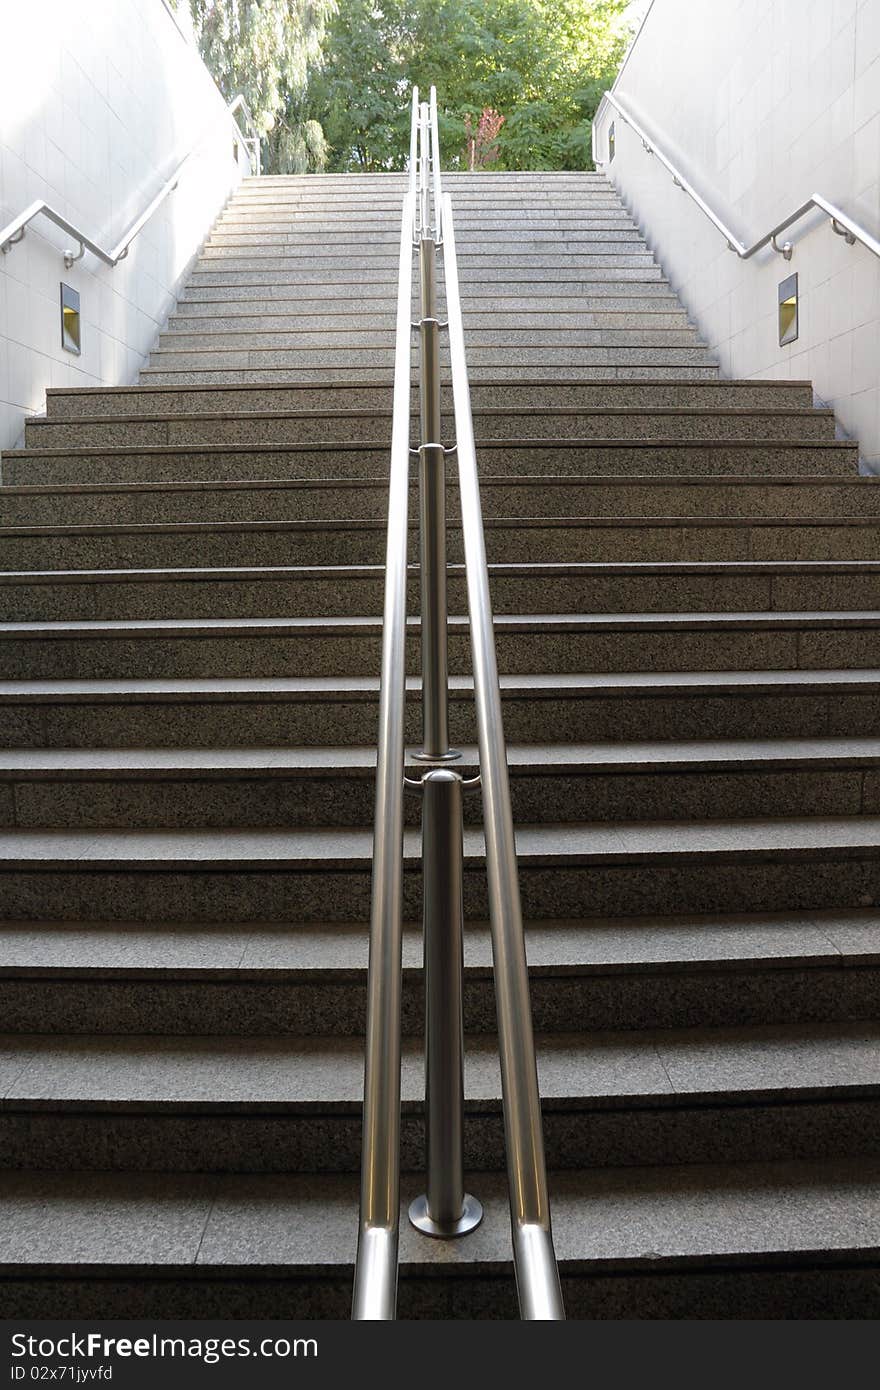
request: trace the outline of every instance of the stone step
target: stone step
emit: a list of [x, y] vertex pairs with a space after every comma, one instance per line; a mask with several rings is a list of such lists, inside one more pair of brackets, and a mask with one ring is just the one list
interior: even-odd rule
[[[876, 660], [880, 610], [834, 612], [678, 613], [495, 616], [495, 641], [499, 670], [506, 674], [605, 672], [659, 672], [871, 668]], [[5, 680], [190, 678], [299, 676], [302, 672], [333, 677], [342, 673], [368, 676], [379, 670], [381, 655], [381, 618], [347, 617], [329, 618], [282, 618], [70, 621], [0, 624], [0, 674]], [[449, 670], [456, 675], [470, 671], [470, 638], [467, 618], [455, 616], [449, 618]], [[413, 674], [419, 666], [418, 619], [410, 619], [406, 669]]]
[[[259, 828], [341, 826], [363, 828], [373, 824], [375, 747], [350, 747], [227, 749], [0, 750], [0, 826], [22, 830], [65, 829]], [[880, 740], [867, 738], [634, 742], [507, 745], [513, 813], [517, 823], [567, 823], [588, 817], [596, 822], [691, 819], [697, 807], [703, 820], [775, 816], [870, 815], [880, 814]], [[469, 778], [480, 769], [476, 748], [463, 746], [457, 767]], [[465, 799], [465, 820], [471, 824], [482, 824], [483, 810], [479, 793]], [[421, 807], [414, 796], [405, 805], [406, 824], [418, 825]], [[418, 776], [420, 764], [411, 760], [410, 776]]]
[[[370, 308], [370, 301], [347, 306], [343, 301], [335, 302], [334, 312], [322, 309], [318, 301], [310, 300], [298, 305], [295, 301], [273, 306], [269, 305], [261, 312], [218, 314], [215, 305], [210, 315], [175, 315], [169, 320], [165, 337], [170, 342], [181, 335], [193, 338], [215, 335], [328, 333], [343, 332], [386, 332], [395, 328], [395, 315], [388, 306]], [[487, 330], [494, 332], [522, 332], [600, 331], [615, 333], [643, 330], [653, 332], [684, 332], [690, 327], [683, 311], [659, 311], [650, 305], [644, 312], [629, 308], [586, 312], [574, 305], [567, 311], [546, 311], [542, 302], [539, 313], [532, 301], [523, 301], [529, 307], [518, 312], [503, 312], [495, 308], [481, 308], [485, 301], [473, 301], [464, 310], [464, 323], [468, 336]]]
[[[549, 439], [665, 441], [749, 439], [799, 444], [809, 440], [834, 440], [834, 418], [832, 410], [654, 409], [648, 412], [630, 408], [585, 411], [574, 407], [540, 412], [534, 407], [503, 406], [472, 411], [478, 448], [487, 440], [502, 438], [519, 441], [529, 437]], [[179, 414], [81, 417], [77, 420], [30, 419], [26, 425], [26, 449], [79, 448], [88, 445], [152, 445], [326, 441], [391, 443], [391, 409], [286, 411], [272, 416], [258, 412]], [[444, 412], [444, 438], [454, 438], [454, 418]], [[853, 471], [857, 470], [857, 444], [851, 445]], [[3, 469], [7, 481], [16, 482], [15, 470]]]
[[[73, 420], [85, 417], [209, 413], [225, 413], [229, 418], [244, 411], [276, 412], [291, 410], [332, 409], [370, 410], [391, 407], [391, 390], [380, 391], [373, 385], [328, 381], [322, 384], [278, 385], [252, 383], [239, 386], [165, 387], [144, 385], [92, 388], [50, 388], [46, 394], [49, 420]], [[484, 381], [471, 383], [473, 409], [511, 407], [521, 410], [571, 408], [585, 411], [630, 408], [646, 411], [657, 409], [752, 409], [766, 411], [781, 409], [808, 410], [813, 406], [810, 382], [790, 381], [610, 381], [599, 384], [561, 379], [555, 382], [531, 383]], [[417, 393], [413, 391], [413, 407], [417, 408]]]
[[[522, 285], [527, 283], [534, 297], [537, 286], [546, 287], [546, 292], [555, 295], [566, 293], [558, 286], [569, 285], [576, 294], [593, 293], [592, 284], [611, 284], [616, 294], [621, 283], [654, 284], [666, 294], [670, 288], [658, 265], [649, 262], [635, 266], [622, 265], [604, 266], [594, 263], [584, 267], [569, 257], [561, 265], [540, 267], [542, 274], [536, 275], [536, 267], [518, 267], [505, 260], [504, 264], [471, 265], [470, 260], [460, 263], [461, 290], [464, 297], [475, 284], [483, 295], [487, 284], [513, 287], [498, 293], [523, 294]], [[242, 287], [271, 285], [279, 291], [291, 285], [313, 290], [328, 284], [335, 286], [337, 295], [344, 294], [343, 285], [364, 284], [363, 264], [354, 262], [350, 268], [339, 263], [323, 269], [313, 261], [287, 264], [281, 269], [253, 263], [239, 270], [228, 261], [209, 266], [197, 263], [191, 272], [188, 293], [209, 286]], [[371, 267], [370, 279], [377, 290], [381, 284], [390, 303], [396, 299], [396, 259], [391, 257], [383, 270], [379, 263]]]
[[[221, 289], [213, 299], [180, 299], [169, 324], [174, 327], [186, 326], [192, 331], [222, 331], [227, 327], [266, 327], [307, 326], [311, 318], [317, 324], [349, 321], [353, 327], [375, 325], [381, 318], [394, 320], [394, 310], [382, 299], [337, 297], [328, 299], [301, 297], [271, 299], [255, 297], [226, 298]], [[462, 304], [465, 321], [478, 315], [490, 315], [499, 326], [527, 326], [531, 318], [538, 317], [564, 325], [569, 322], [576, 326], [613, 325], [621, 320], [647, 327], [678, 326], [688, 321], [686, 313], [670, 295], [584, 295], [568, 298], [542, 296], [538, 306], [531, 297], [469, 295]]]
[[[328, 229], [328, 213], [322, 209], [291, 208], [274, 211], [269, 206], [259, 212], [233, 207], [215, 223], [211, 243], [244, 236], [249, 240], [259, 237], [272, 241], [301, 235], [331, 242], [342, 238], [370, 238], [374, 235], [391, 236], [399, 246], [401, 229], [399, 204], [373, 210], [360, 205], [353, 213], [342, 234]], [[500, 211], [472, 206], [455, 212], [456, 239], [487, 232], [495, 240], [509, 237], [513, 243], [532, 234], [561, 233], [577, 236], [582, 233], [607, 233], [616, 237], [624, 233], [627, 240], [644, 240], [630, 216], [621, 208], [588, 205], [582, 208], [575, 207]]]
[[[303, 367], [216, 369], [196, 369], [145, 367], [140, 372], [140, 383], [150, 386], [231, 386], [262, 385], [316, 386], [325, 381], [334, 384], [347, 381], [372, 384], [376, 389], [390, 390], [394, 374], [390, 367]], [[569, 380], [585, 382], [614, 381], [637, 382], [641, 380], [676, 382], [718, 382], [719, 366], [632, 365], [586, 366], [579, 362], [566, 368], [514, 365], [491, 360], [485, 365], [469, 366], [472, 389], [482, 379], [513, 385], [555, 383], [562, 375]]]
[[[586, 554], [593, 563], [768, 561], [814, 560], [825, 561], [873, 560], [878, 554], [878, 522], [871, 516], [799, 519], [734, 517], [727, 518], [625, 517], [537, 519], [487, 519], [484, 525], [489, 563], [582, 563]], [[297, 565], [376, 565], [385, 562], [385, 523], [380, 519], [280, 522], [187, 522], [113, 526], [0, 527], [0, 561], [7, 570], [164, 568]], [[462, 560], [460, 529], [453, 518], [448, 525], [449, 558], [452, 563]], [[415, 525], [411, 530], [412, 558], [418, 553]]]
[[[375, 742], [378, 715], [378, 675], [341, 676], [175, 678], [0, 680], [5, 745], [11, 748], [188, 747], [350, 744]], [[587, 728], [595, 739], [616, 740], [624, 729], [628, 737], [660, 741], [670, 739], [876, 737], [880, 732], [880, 671], [862, 669], [591, 673], [501, 676], [505, 733], [511, 741], [581, 740]], [[450, 735], [456, 746], [476, 739], [470, 679], [453, 675], [450, 682]], [[421, 708], [416, 678], [408, 678], [405, 708], [406, 739], [412, 745], [421, 741]]]
[[[194, 267], [193, 273], [247, 273], [296, 271], [301, 266], [309, 273], [329, 272], [334, 279], [337, 272], [363, 274], [374, 271], [385, 278], [396, 278], [399, 254], [395, 248], [367, 253], [353, 244], [350, 249], [340, 246], [336, 253], [316, 254], [312, 248], [290, 246], [276, 251], [269, 247], [205, 248]], [[646, 250], [626, 249], [632, 244], [626, 243], [620, 251], [583, 248], [568, 250], [539, 249], [510, 252], [502, 248], [479, 251], [464, 249], [457, 254], [462, 275], [469, 272], [473, 278], [509, 279], [514, 271], [530, 271], [530, 281], [546, 279], [543, 271], [583, 279], [579, 272], [595, 270], [616, 272], [622, 269], [649, 271], [657, 267], [652, 254]]]
[[[316, 281], [311, 290], [307, 282], [285, 280], [279, 277], [272, 300], [266, 299], [272, 289], [258, 283], [233, 285], [228, 283], [193, 285], [189, 283], [177, 302], [177, 308], [191, 313], [198, 304], [227, 304], [231, 313], [238, 300], [255, 304], [254, 312], [260, 312], [262, 305], [268, 305], [268, 312], [275, 312], [274, 304], [305, 304], [317, 302], [329, 313], [341, 312], [352, 299], [351, 282]], [[671, 308], [681, 308], [668, 284], [661, 279], [623, 276], [617, 282], [593, 278], [583, 283], [568, 280], [561, 285], [554, 280], [541, 284], [540, 305], [549, 309], [560, 302], [619, 303], [624, 307], [634, 303], [658, 304]], [[478, 278], [461, 285], [463, 312], [473, 305], [502, 304], [507, 307], [535, 302], [531, 282], [525, 288], [522, 281], [494, 282], [490, 296]], [[393, 282], [370, 282], [360, 284], [355, 301], [375, 305], [379, 301], [394, 304], [396, 291]]]
[[[815, 440], [793, 443], [778, 439], [657, 440], [613, 439], [573, 440], [562, 438], [550, 439], [480, 440], [478, 452], [490, 503], [500, 469], [513, 486], [525, 486], [526, 477], [550, 480], [588, 479], [596, 486], [609, 479], [648, 479], [674, 487], [699, 479], [735, 487], [736, 479], [764, 480], [771, 486], [784, 479], [859, 482], [857, 445], [847, 441]], [[327, 480], [328, 476], [367, 488], [388, 469], [388, 445], [363, 440], [350, 443], [266, 443], [261, 447], [224, 443], [211, 444], [84, 446], [6, 452], [2, 466], [6, 485], [47, 487], [201, 483], [217, 485]], [[450, 487], [457, 487], [455, 468], [449, 469]], [[130, 432], [136, 436], [142, 427], [137, 421]]]
[[[484, 517], [578, 519], [588, 527], [592, 518], [674, 518], [681, 520], [721, 517], [794, 521], [800, 518], [875, 518], [880, 517], [880, 478], [873, 476], [824, 477], [686, 476], [672, 480], [665, 477], [542, 475], [516, 477], [485, 474], [479, 483]], [[280, 479], [5, 486], [0, 494], [0, 524], [3, 528], [35, 526], [119, 526], [185, 522], [197, 517], [200, 524], [318, 520], [379, 519], [386, 517], [388, 501], [387, 479], [333, 477], [333, 452], [326, 451], [324, 479]], [[458, 480], [450, 476], [447, 488], [447, 514], [451, 519], [460, 516]], [[410, 499], [411, 515], [417, 515], [418, 485], [414, 479]]]
[[[383, 607], [385, 565], [287, 566], [198, 569], [0, 571], [3, 614], [8, 622], [168, 618], [317, 617], [355, 612], [378, 617]], [[532, 613], [591, 612], [817, 611], [880, 608], [880, 562], [756, 562], [684, 564], [491, 564], [489, 573], [493, 607], [498, 614]], [[452, 612], [466, 612], [467, 602], [463, 565], [448, 565], [448, 601]], [[411, 565], [407, 602], [411, 614], [420, 611], [418, 565]]]
[[[93, 921], [135, 917], [146, 924], [178, 917], [195, 921], [324, 922], [368, 919], [372, 860], [371, 829], [270, 830], [10, 831], [0, 844], [0, 864], [6, 916], [23, 920]], [[880, 899], [880, 817], [864, 816], [730, 821], [661, 821], [522, 826], [517, 831], [519, 879], [524, 914], [536, 918], [578, 918], [588, 903], [591, 915], [619, 917], [649, 910], [658, 914], [727, 912], [738, 913], [872, 906]], [[464, 903], [466, 915], [486, 918], [488, 907], [481, 834], [465, 828]], [[421, 871], [416, 830], [404, 835], [403, 911], [416, 919], [421, 913]]]
[[[4, 1306], [10, 1318], [31, 1318], [36, 1301], [47, 1316], [87, 1319], [115, 1317], [200, 1318], [209, 1300], [213, 1317], [349, 1318], [358, 1218], [358, 1181], [354, 1175], [277, 1175], [8, 1173], [2, 1181]], [[554, 1235], [568, 1318], [875, 1318], [880, 1304], [877, 1269], [879, 1166], [872, 1158], [772, 1163], [595, 1169], [549, 1175]], [[402, 1185], [399, 1308], [400, 1317], [515, 1318], [518, 1310], [510, 1264], [509, 1198], [503, 1174], [468, 1173], [466, 1185], [483, 1201], [484, 1219], [471, 1238], [450, 1246], [414, 1231], [406, 1217], [408, 1203], [425, 1187], [422, 1176], [413, 1173]]]
[[[694, 328], [639, 328], [625, 324], [619, 327], [570, 329], [547, 326], [512, 328], [495, 328], [490, 317], [479, 324], [471, 322], [467, 327], [469, 352], [489, 347], [514, 353], [520, 349], [549, 348], [577, 350], [583, 348], [655, 348], [662, 351], [699, 344], [699, 338]], [[230, 351], [237, 354], [246, 351], [318, 349], [324, 347], [338, 351], [351, 348], [383, 349], [393, 344], [393, 326], [387, 319], [384, 325], [372, 324], [364, 328], [325, 326], [311, 331], [296, 326], [281, 332], [261, 332], [230, 330], [215, 335], [201, 331], [178, 330], [163, 332], [153, 353], [196, 353]]]
[[[458, 254], [474, 254], [478, 244], [481, 254], [504, 255], [524, 251], [563, 250], [574, 253], [598, 246], [604, 254], [636, 249], [647, 251], [646, 242], [637, 229], [620, 221], [597, 227], [581, 222], [559, 226], [551, 223], [524, 226], [479, 221], [456, 223]], [[202, 255], [228, 250], [234, 247], [259, 248], [272, 254], [295, 254], [307, 249], [329, 254], [362, 245], [369, 256], [378, 247], [400, 248], [400, 228], [389, 218], [363, 228], [348, 225], [332, 232], [318, 219], [310, 227], [295, 219], [279, 226], [249, 230], [245, 227], [218, 225], [202, 246]]]
[[[26, 922], [0, 921], [0, 996], [7, 1033], [202, 1035], [363, 1037], [369, 931], [364, 923], [307, 924], [140, 922]], [[742, 1026], [777, 1023], [817, 1025], [876, 1019], [876, 986], [880, 957], [880, 923], [874, 908], [843, 911], [711, 916], [635, 917], [526, 922], [533, 1019], [538, 1032], [580, 1032], [588, 1018], [591, 1030]], [[491, 942], [487, 922], [468, 922], [464, 940], [464, 1020], [467, 1033], [493, 1033], [495, 1026]], [[403, 931], [402, 1029], [406, 1038], [423, 1036], [422, 927], [408, 922]]]
[[[282, 370], [305, 372], [317, 369], [384, 370], [390, 377], [394, 367], [393, 337], [385, 344], [377, 334], [371, 345], [344, 347], [333, 346], [297, 347], [270, 349], [241, 349], [233, 347], [217, 347], [185, 350], [155, 349], [149, 355], [150, 372], [258, 371], [270, 373]], [[547, 379], [552, 373], [568, 375], [570, 368], [592, 371], [597, 368], [614, 367], [619, 372], [628, 367], [686, 369], [693, 367], [718, 371], [712, 354], [705, 347], [659, 344], [644, 346], [633, 345], [588, 346], [570, 345], [513, 347], [509, 350], [503, 346], [474, 346], [469, 350], [468, 361], [472, 368], [493, 368], [513, 375], [523, 368], [538, 370]]]
[[[0, 1039], [7, 1081], [0, 1107], [0, 1140], [7, 1168], [177, 1172], [354, 1173], [360, 1168], [363, 1041], [335, 1036], [193, 1037], [4, 1035]], [[536, 1041], [547, 1161], [551, 1168], [588, 1169], [787, 1159], [880, 1157], [880, 1024], [856, 1023], [539, 1035]], [[497, 1040], [486, 1034], [465, 1038], [465, 1163], [470, 1169], [503, 1170], [505, 1162]], [[410, 1038], [403, 1047], [401, 1169], [419, 1174], [424, 1162], [422, 1038]]]

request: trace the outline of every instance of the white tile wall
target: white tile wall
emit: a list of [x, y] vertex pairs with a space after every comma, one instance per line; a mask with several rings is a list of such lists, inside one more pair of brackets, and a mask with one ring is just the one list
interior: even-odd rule
[[[823, 193], [880, 238], [880, 0], [655, 0], [615, 91], [740, 239], [749, 244], [814, 192]], [[812, 378], [816, 396], [834, 406], [841, 427], [859, 440], [864, 463], [880, 473], [880, 261], [861, 246], [848, 247], [823, 218], [806, 219], [788, 234], [796, 247], [790, 263], [768, 250], [743, 263], [726, 249], [723, 239], [618, 116], [608, 106], [596, 132], [600, 157], [606, 152], [607, 125], [615, 119], [616, 156], [607, 169], [728, 377]], [[783, 349], [777, 344], [777, 283], [794, 270], [799, 274], [800, 328], [798, 340]]]
[[[4, 5], [0, 46], [0, 228], [33, 200], [44, 199], [106, 249], [115, 245], [188, 152], [195, 147], [178, 186], [132, 244], [128, 257], [111, 269], [89, 254], [66, 270], [61, 253], [71, 239], [42, 217], [30, 224], [23, 241], [0, 258], [0, 449], [15, 445], [27, 414], [44, 410], [46, 387], [116, 385], [134, 380], [174, 302], [179, 285], [218, 212], [245, 170], [244, 159], [233, 160], [233, 129], [222, 98], [192, 44], [185, 39], [161, 0], [25, 0]], [[70, 355], [60, 345], [60, 282], [69, 284], [81, 294], [82, 356]]]

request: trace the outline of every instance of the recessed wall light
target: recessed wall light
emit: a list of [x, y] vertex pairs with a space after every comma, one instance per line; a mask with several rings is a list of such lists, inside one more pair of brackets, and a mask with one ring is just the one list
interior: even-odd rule
[[779, 342], [780, 346], [793, 342], [798, 336], [798, 274], [794, 273], [780, 282], [778, 289], [778, 310]]
[[76, 355], [81, 355], [80, 296], [78, 292], [61, 282], [60, 288], [61, 294], [61, 340], [63, 349]]

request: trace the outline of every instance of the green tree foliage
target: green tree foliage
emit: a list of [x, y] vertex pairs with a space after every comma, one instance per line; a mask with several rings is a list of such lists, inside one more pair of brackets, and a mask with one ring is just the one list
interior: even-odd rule
[[307, 102], [309, 116], [320, 123], [329, 148], [328, 167], [334, 170], [402, 169], [408, 152], [408, 88], [412, 81], [425, 90], [437, 86], [444, 164], [452, 169], [469, 167], [469, 139], [487, 112], [502, 120], [492, 149], [494, 169], [590, 169], [590, 124], [602, 92], [612, 81], [631, 33], [624, 16], [627, 0], [342, 0], [336, 15], [328, 22], [323, 61], [310, 78]]
[[336, 10], [336, 0], [189, 0], [193, 26], [201, 54], [227, 101], [242, 91], [264, 142], [263, 166], [267, 173], [303, 172], [324, 169], [328, 150], [321, 125], [305, 108], [309, 73], [320, 61], [327, 22]]

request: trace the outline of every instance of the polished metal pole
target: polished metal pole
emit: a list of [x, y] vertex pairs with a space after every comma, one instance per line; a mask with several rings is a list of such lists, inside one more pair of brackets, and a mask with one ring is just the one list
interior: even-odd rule
[[436, 247], [433, 237], [422, 236], [419, 245], [420, 275], [420, 406], [421, 442], [419, 451], [420, 498], [421, 649], [423, 744], [419, 757], [429, 762], [444, 761], [458, 756], [449, 747], [448, 704], [446, 508], [446, 478], [445, 457], [441, 439], [441, 399], [435, 263]]
[[411, 1222], [425, 1234], [447, 1237], [461, 1235], [473, 1229], [482, 1218], [482, 1204], [464, 1191], [463, 1084], [463, 891], [462, 776], [448, 768], [429, 770], [421, 780], [423, 798], [422, 819], [424, 956], [425, 981], [425, 1066], [427, 1191], [409, 1206]]

